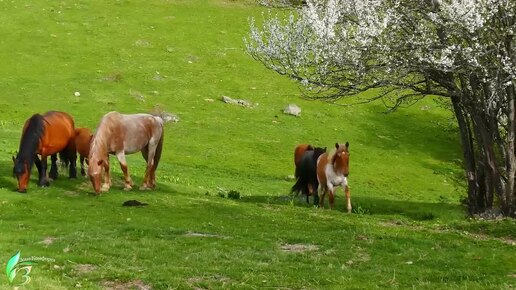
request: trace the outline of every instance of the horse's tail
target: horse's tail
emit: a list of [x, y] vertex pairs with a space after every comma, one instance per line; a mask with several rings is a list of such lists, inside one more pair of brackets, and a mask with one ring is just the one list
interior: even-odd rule
[[292, 186], [291, 190], [291, 194], [299, 195], [299, 193], [306, 194], [307, 194], [307, 190], [308, 184], [305, 179], [304, 179], [300, 177], [298, 179], [297, 177], [296, 183]]
[[317, 186], [316, 171], [313, 161], [312, 162], [314, 151], [306, 151], [300, 159], [299, 164], [296, 168], [296, 182], [291, 189], [291, 193], [296, 193], [297, 196], [300, 193], [307, 195], [309, 194], [309, 185], [312, 185], [314, 190]]
[[153, 161], [153, 170], [156, 170], [158, 166], [161, 156], [163, 144], [164, 133], [164, 129], [162, 126], [162, 130], [161, 134], [160, 139], [156, 148], [156, 149]]

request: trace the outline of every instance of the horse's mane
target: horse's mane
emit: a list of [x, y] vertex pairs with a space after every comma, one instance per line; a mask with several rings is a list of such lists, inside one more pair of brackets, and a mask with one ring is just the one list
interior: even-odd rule
[[92, 136], [90, 140], [90, 152], [89, 157], [92, 157], [92, 155], [100, 150], [100, 153], [104, 154], [104, 151], [107, 155], [107, 149], [106, 145], [107, 141], [107, 136], [111, 133], [112, 129], [111, 123], [109, 119], [111, 114], [108, 113], [102, 118], [95, 132]]
[[27, 122], [27, 126], [24, 130], [20, 143], [19, 151], [16, 158], [15, 171], [22, 171], [24, 161], [28, 162], [29, 171], [31, 169], [34, 163], [34, 157], [40, 142], [42, 136], [44, 131], [44, 119], [42, 115], [38, 114], [34, 114]]

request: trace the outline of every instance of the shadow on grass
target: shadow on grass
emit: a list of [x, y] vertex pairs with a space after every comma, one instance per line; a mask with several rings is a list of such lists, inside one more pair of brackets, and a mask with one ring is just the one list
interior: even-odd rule
[[430, 156], [434, 159], [448, 162], [461, 157], [457, 130], [452, 126], [446, 124], [442, 117], [431, 111], [428, 111], [424, 114], [418, 114], [403, 110], [404, 109], [389, 114], [385, 114], [386, 109], [380, 105], [372, 107], [372, 111], [368, 115], [366, 121], [361, 127], [366, 132], [371, 132], [363, 136], [365, 143], [386, 150], [390, 150], [398, 152], [412, 152], [417, 151]]
[[[465, 211], [458, 205], [443, 203], [431, 203], [408, 201], [400, 201], [371, 197], [352, 197], [353, 214], [370, 215], [396, 215], [405, 217], [417, 221], [422, 221], [433, 220], [438, 218], [448, 220], [462, 220], [466, 215]], [[281, 196], [277, 197], [265, 196], [245, 196], [240, 199], [241, 202], [264, 204], [289, 205], [293, 202], [296, 206], [303, 207], [310, 207], [314, 205], [308, 205], [305, 201], [305, 197]], [[345, 213], [347, 212], [344, 198], [337, 198], [335, 202], [336, 210]], [[328, 203], [326, 198], [325, 208], [328, 208]]]
[[[59, 166], [58, 171], [59, 174], [57, 179], [50, 182], [49, 188], [55, 188], [64, 192], [75, 192], [95, 196], [93, 188], [88, 177], [81, 176], [79, 171], [76, 179], [70, 179], [68, 176], [68, 169]], [[0, 161], [0, 188], [4, 188], [17, 194], [17, 180], [12, 171], [13, 166], [12, 162]], [[133, 175], [132, 176], [134, 184], [133, 188], [130, 192], [151, 192], [156, 191], [173, 192], [177, 191], [164, 183], [157, 182], [155, 190], [138, 190], [143, 181], [143, 176]], [[28, 194], [42, 188], [38, 186], [38, 176], [37, 169], [33, 168], [27, 190]], [[112, 173], [111, 177], [113, 183], [111, 189], [114, 190], [123, 190], [123, 176], [117, 173]]]

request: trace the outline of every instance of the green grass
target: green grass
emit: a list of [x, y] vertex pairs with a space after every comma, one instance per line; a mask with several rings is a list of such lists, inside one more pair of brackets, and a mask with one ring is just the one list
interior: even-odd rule
[[[0, 1], [2, 36], [0, 40], [0, 195], [0, 267], [19, 249], [24, 257], [37, 256], [55, 260], [34, 265], [27, 289], [67, 289], [79, 286], [86, 289], [143, 284], [156, 289], [218, 289], [292, 288], [329, 289], [415, 288], [422, 289], [511, 289], [515, 287], [516, 263], [514, 258], [515, 222], [509, 219], [493, 222], [468, 220], [459, 201], [465, 196], [459, 141], [449, 113], [430, 100], [393, 114], [384, 114], [385, 108], [380, 104], [345, 107], [303, 100], [295, 83], [268, 70], [245, 54], [242, 39], [248, 31], [248, 16], [259, 17], [265, 10], [249, 1], [117, 1]], [[61, 109], [73, 115], [77, 126], [94, 128], [103, 114], [112, 110], [129, 113], [150, 111], [156, 105], [179, 116], [180, 122], [166, 125], [165, 148], [157, 174], [158, 189], [152, 192], [122, 191], [121, 171], [112, 156], [115, 183], [110, 192], [94, 197], [88, 179], [68, 180], [65, 173], [48, 188], [37, 188], [35, 170], [26, 195], [16, 193], [11, 158], [18, 147], [23, 122], [34, 113]], [[293, 174], [293, 149], [298, 142], [330, 147], [345, 140], [351, 142], [350, 181], [354, 214], [346, 214], [342, 190], [338, 192], [334, 211], [311, 208], [301, 199], [287, 197], [293, 182], [286, 177]], [[129, 169], [136, 183], [142, 183], [144, 162], [139, 153], [128, 157]], [[224, 95], [259, 104], [252, 109], [225, 104], [219, 100]], [[297, 103], [304, 111], [299, 119], [280, 113], [288, 103]], [[133, 198], [150, 204], [145, 208], [127, 208], [120, 205]], [[232, 191], [239, 192], [241, 199], [220, 198], [218, 193]], [[0, 275], [0, 288], [10, 289], [5, 273]]]

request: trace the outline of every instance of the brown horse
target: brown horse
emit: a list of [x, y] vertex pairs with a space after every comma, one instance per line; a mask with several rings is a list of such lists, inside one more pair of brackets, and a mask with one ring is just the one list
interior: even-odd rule
[[87, 128], [76, 128], [75, 131], [75, 143], [77, 151], [78, 152], [80, 157], [81, 175], [85, 176], [84, 163], [85, 161], [87, 165], [88, 164], [88, 160], [87, 159], [89, 155], [90, 149], [90, 144], [93, 136], [91, 130]]
[[302, 157], [305, 152], [309, 150], [314, 150], [314, 148], [312, 145], [308, 144], [300, 144], [298, 145], [297, 145], [294, 151], [294, 163], [296, 167], [297, 168]]
[[[48, 186], [49, 182], [47, 176], [47, 157], [52, 156], [51, 168], [49, 174], [50, 179], [56, 179], [58, 175], [56, 160], [56, 153], [63, 152], [63, 156], [70, 161], [69, 174], [70, 178], [76, 178], [76, 172], [75, 161], [76, 157], [74, 139], [74, 120], [70, 115], [64, 112], [50, 111], [43, 115], [35, 114], [25, 122], [17, 156], [13, 158], [14, 166], [13, 171], [17, 178], [18, 182], [18, 191], [23, 193], [26, 192], [33, 164], [36, 164], [39, 175], [39, 186]], [[41, 160], [37, 157], [41, 154]]]
[[[124, 175], [125, 183], [125, 190], [131, 190], [133, 183], [129, 175], [125, 155], [135, 153], [141, 151], [144, 158], [147, 162], [147, 166], [143, 183], [140, 189], [147, 189], [155, 187], [155, 174], [161, 155], [163, 140], [163, 120], [159, 117], [147, 114], [138, 114], [126, 115], [115, 112], [108, 112], [101, 120], [92, 139], [90, 148], [88, 173], [94, 189], [98, 195], [101, 191], [108, 191], [111, 185], [111, 180], [109, 172], [109, 154], [116, 155]], [[104, 169], [104, 183], [101, 188], [102, 169]]]
[[336, 149], [330, 154], [326, 153], [322, 154], [318, 159], [317, 164], [317, 178], [320, 184], [320, 207], [324, 208], [324, 198], [327, 192], [329, 194], [329, 199], [330, 209], [334, 209], [334, 201], [336, 186], [342, 186], [345, 192], [347, 201], [347, 209], [350, 213], [352, 209], [350, 199], [350, 193], [347, 178], [349, 174], [349, 144], [347, 141], [345, 145], [336, 143], [335, 145]]

